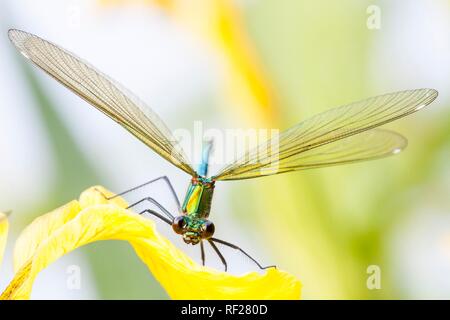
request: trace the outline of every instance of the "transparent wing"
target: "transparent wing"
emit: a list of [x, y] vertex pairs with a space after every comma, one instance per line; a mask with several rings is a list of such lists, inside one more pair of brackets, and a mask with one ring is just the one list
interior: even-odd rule
[[407, 140], [399, 134], [391, 131], [379, 129], [373, 129], [354, 136], [344, 138], [334, 143], [326, 144], [280, 160], [275, 157], [263, 165], [259, 163], [252, 165], [249, 163], [244, 166], [245, 170], [241, 170], [227, 174], [215, 179], [222, 180], [231, 180], [246, 179], [294, 171], [310, 169], [350, 163], [381, 158], [398, 153], [407, 146]]
[[195, 175], [195, 171], [189, 165], [183, 152], [178, 146], [170, 131], [158, 116], [138, 98], [118, 83], [71, 53], [53, 44], [34, 35], [18, 30], [9, 30], [9, 38], [24, 56], [51, 76], [85, 100], [117, 122], [164, 158], [179, 168], [191, 175]]
[[397, 152], [406, 146], [406, 140], [399, 135], [390, 131], [382, 130], [369, 130], [417, 111], [432, 102], [437, 96], [437, 91], [433, 89], [417, 89], [392, 93], [374, 97], [330, 110], [312, 117], [281, 133], [277, 136], [249, 151], [236, 161], [224, 168], [213, 178], [217, 180], [232, 180], [252, 178], [285, 172], [378, 158]]

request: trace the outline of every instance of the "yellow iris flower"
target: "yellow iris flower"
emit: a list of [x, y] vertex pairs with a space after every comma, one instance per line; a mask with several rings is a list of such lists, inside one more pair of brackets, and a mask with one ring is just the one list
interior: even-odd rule
[[[79, 200], [74, 200], [63, 206], [34, 220], [22, 233], [18, 239], [14, 251], [14, 269], [16, 273], [12, 281], [0, 297], [2, 299], [29, 299], [34, 281], [39, 272], [63, 255], [79, 247], [95, 241], [106, 240], [125, 240], [131, 244], [140, 258], [173, 299], [300, 299], [301, 284], [294, 276], [277, 269], [270, 269], [263, 274], [252, 272], [237, 276], [199, 265], [156, 231], [154, 222], [126, 209], [127, 203], [119, 197], [108, 202], [103, 195], [111, 196], [110, 192], [101, 187], [92, 187], [81, 194]], [[7, 218], [0, 219], [0, 258], [3, 251], [8, 225]]]

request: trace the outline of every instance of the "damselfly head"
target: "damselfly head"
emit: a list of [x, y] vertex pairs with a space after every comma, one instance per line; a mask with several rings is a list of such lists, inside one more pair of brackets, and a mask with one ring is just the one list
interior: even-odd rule
[[183, 236], [183, 240], [185, 243], [194, 245], [199, 243], [201, 240], [205, 240], [210, 238], [214, 235], [215, 228], [214, 224], [210, 220], [197, 218], [186, 215], [180, 215], [182, 216], [175, 217], [172, 223], [172, 227], [175, 232]]
[[202, 239], [198, 233], [196, 232], [187, 232], [182, 235], [183, 240], [186, 244], [190, 244], [195, 245], [199, 243]]

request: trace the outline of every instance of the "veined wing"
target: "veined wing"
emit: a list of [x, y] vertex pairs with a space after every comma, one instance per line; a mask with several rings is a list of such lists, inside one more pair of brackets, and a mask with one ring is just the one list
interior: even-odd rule
[[117, 122], [160, 155], [167, 160], [190, 175], [195, 175], [195, 170], [189, 165], [183, 152], [176, 142], [169, 129], [155, 113], [137, 97], [118, 83], [89, 64], [66, 50], [61, 48], [54, 44], [29, 33], [18, 30], [9, 30], [9, 38], [24, 56], [62, 84]]
[[231, 180], [246, 179], [288, 172], [324, 167], [376, 159], [396, 154], [403, 150], [407, 145], [407, 140], [401, 135], [395, 132], [381, 129], [373, 129], [353, 136], [346, 137], [336, 142], [322, 145], [305, 151], [283, 159], [278, 159], [274, 158], [263, 165], [259, 163], [252, 165], [249, 163], [245, 165], [246, 170], [241, 171], [216, 178], [218, 180]]
[[394, 132], [383, 130], [369, 130], [417, 111], [432, 102], [437, 96], [437, 91], [433, 89], [415, 89], [417, 90], [402, 91], [374, 97], [332, 109], [312, 117], [281, 133], [277, 136], [249, 151], [242, 157], [224, 168], [213, 178], [217, 180], [234, 180], [252, 178], [292, 171], [372, 159], [381, 157], [396, 153], [406, 146], [406, 140]]

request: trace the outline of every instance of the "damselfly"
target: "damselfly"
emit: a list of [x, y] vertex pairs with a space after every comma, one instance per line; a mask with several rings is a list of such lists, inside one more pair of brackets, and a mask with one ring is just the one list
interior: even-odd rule
[[226, 261], [216, 246], [217, 243], [239, 250], [246, 255], [262, 269], [269, 268], [264, 267], [238, 246], [214, 237], [215, 225], [208, 219], [216, 181], [236, 180], [253, 178], [288, 172], [348, 163], [379, 158], [397, 153], [406, 147], [408, 141], [398, 133], [375, 128], [415, 112], [432, 102], [437, 96], [437, 91], [433, 89], [419, 89], [396, 92], [374, 97], [332, 109], [312, 117], [277, 135], [275, 148], [273, 138], [253, 149], [248, 150], [242, 157], [228, 165], [215, 175], [208, 177], [208, 160], [211, 149], [210, 143], [204, 148], [201, 165], [197, 171], [192, 168], [170, 131], [155, 113], [140, 100], [115, 81], [71, 53], [50, 42], [28, 33], [17, 30], [9, 30], [9, 38], [24, 56], [62, 84], [118, 123], [165, 159], [192, 177], [184, 200], [181, 204], [169, 179], [165, 176], [154, 179], [139, 186], [118, 194], [122, 195], [159, 180], [166, 182], [180, 211], [176, 217], [153, 198], [146, 198], [130, 206], [130, 208], [144, 201], [152, 202], [159, 210], [148, 209], [141, 212], [151, 214], [171, 225], [174, 231], [182, 236], [185, 243], [195, 245], [200, 243], [202, 263], [205, 264], [204, 241], [209, 243], [227, 269]]

